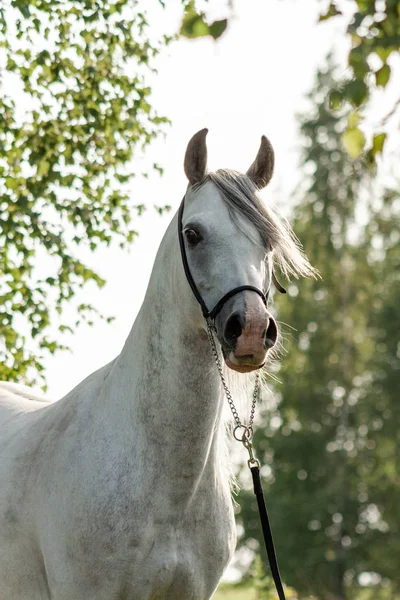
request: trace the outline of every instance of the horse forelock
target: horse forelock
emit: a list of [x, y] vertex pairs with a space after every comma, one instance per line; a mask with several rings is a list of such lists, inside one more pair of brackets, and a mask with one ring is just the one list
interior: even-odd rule
[[257, 188], [247, 175], [228, 169], [220, 169], [214, 172], [208, 172], [201, 182], [193, 187], [198, 190], [206, 183], [210, 181], [216, 186], [227, 205], [232, 217], [238, 221], [238, 217], [242, 216], [253, 224], [260, 235], [266, 251], [272, 251], [274, 261], [286, 277], [295, 276], [317, 276], [317, 272], [311, 264], [303, 251], [300, 243], [286, 219], [279, 215], [275, 209], [267, 206], [259, 196]]

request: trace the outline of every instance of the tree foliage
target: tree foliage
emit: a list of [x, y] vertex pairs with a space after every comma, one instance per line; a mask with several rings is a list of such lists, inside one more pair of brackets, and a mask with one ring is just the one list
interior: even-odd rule
[[[347, 81], [330, 91], [330, 98], [333, 107], [338, 107], [344, 102], [349, 102], [358, 111], [367, 106], [375, 89], [387, 87], [392, 75], [391, 58], [399, 56], [400, 44], [400, 0], [355, 0], [353, 13], [347, 26], [347, 34], [351, 43], [351, 47], [348, 57], [348, 64], [350, 75]], [[349, 149], [350, 155], [358, 156], [365, 150], [369, 162], [374, 162], [376, 155], [382, 152], [386, 134], [383, 129], [388, 119], [400, 105], [400, 95], [389, 113], [383, 119], [374, 134], [371, 144], [367, 144], [361, 128], [357, 126], [348, 127], [346, 134], [349, 145], [345, 146]], [[326, 12], [320, 16], [320, 23], [341, 14], [341, 9], [345, 4], [339, 0], [332, 0]]]
[[[333, 112], [327, 102], [328, 91], [336, 84], [330, 69], [318, 74], [316, 87], [310, 96], [316, 104], [312, 114], [302, 118], [303, 161], [311, 175], [305, 176], [303, 196], [297, 207], [294, 229], [299, 236], [311, 261], [322, 273], [322, 281], [309, 280], [290, 285], [288, 298], [279, 298], [279, 319], [295, 328], [286, 343], [287, 354], [283, 358], [276, 392], [277, 404], [264, 415], [265, 429], [255, 431], [255, 447], [267, 485], [266, 493], [284, 581], [302, 595], [311, 594], [317, 598], [350, 599], [361, 584], [374, 584], [372, 596], [385, 598], [384, 588], [390, 586], [394, 594], [400, 586], [398, 566], [400, 481], [397, 466], [400, 442], [400, 408], [398, 400], [399, 361], [400, 292], [399, 189], [373, 189], [367, 174], [367, 165], [360, 160], [351, 160], [341, 145], [341, 136], [347, 125], [347, 112]], [[254, 539], [261, 541], [257, 510], [253, 496], [243, 494], [240, 514], [245, 530], [244, 542], [254, 548]]]
[[[79, 288], [90, 281], [100, 286], [105, 282], [82, 261], [82, 248], [93, 250], [116, 239], [123, 245], [131, 242], [136, 233], [132, 221], [135, 211], [127, 192], [127, 185], [133, 175], [130, 162], [136, 149], [146, 146], [160, 131], [166, 119], [157, 115], [151, 105], [146, 77], [153, 69], [153, 60], [168, 37], [154, 43], [150, 40], [146, 15], [135, 0], [72, 0], [68, 2], [55, 2], [51, 0], [12, 0], [11, 5], [0, 6], [0, 58], [4, 68], [1, 75], [0, 122], [0, 379], [33, 380], [32, 371], [42, 370], [42, 351], [52, 352], [61, 347], [56, 334], [49, 336], [49, 328], [55, 311], [60, 314]], [[95, 307], [79, 304], [78, 310], [83, 318], [89, 318]], [[30, 330], [30, 337], [20, 334], [25, 326]], [[60, 322], [59, 329], [64, 331], [70, 325]]]
[[[350, 119], [342, 139], [345, 147], [351, 157], [358, 158], [363, 152], [368, 165], [375, 166], [377, 156], [382, 153], [387, 134], [385, 128], [388, 121], [400, 107], [400, 96], [394, 103], [389, 113], [382, 117], [380, 124], [376, 128], [371, 141], [367, 141], [362, 125], [362, 113], [369, 105], [375, 89], [386, 88], [392, 76], [391, 58], [399, 57], [400, 49], [400, 0], [354, 0], [353, 9], [346, 27], [346, 34], [352, 46], [347, 59], [349, 76], [337, 86], [337, 82], [332, 82], [333, 87], [329, 91], [331, 107], [340, 110], [342, 105], [348, 103], [353, 107], [353, 114], [349, 115]], [[190, 38], [200, 37], [209, 35], [216, 39], [224, 33], [232, 18], [232, 4], [229, 2], [228, 18], [209, 24], [205, 13], [197, 10], [194, 2], [187, 2], [187, 10], [182, 23], [181, 34]], [[349, 4], [346, 0], [332, 0], [319, 16], [320, 24], [343, 14], [342, 9], [348, 14]]]
[[191, 38], [195, 38], [207, 36], [211, 36], [215, 40], [222, 36], [227, 27], [228, 19], [216, 20], [210, 23], [208, 20], [204, 11], [200, 11], [196, 8], [196, 4], [194, 0], [184, 3], [184, 14], [180, 32], [184, 37]]

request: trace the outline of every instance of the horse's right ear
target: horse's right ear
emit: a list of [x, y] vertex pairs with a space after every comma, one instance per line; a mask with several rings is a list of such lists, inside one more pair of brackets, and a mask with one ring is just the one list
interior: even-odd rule
[[200, 182], [204, 177], [206, 173], [207, 163], [207, 154], [206, 137], [209, 130], [205, 128], [196, 133], [189, 142], [186, 151], [184, 161], [184, 170], [190, 184], [193, 185]]

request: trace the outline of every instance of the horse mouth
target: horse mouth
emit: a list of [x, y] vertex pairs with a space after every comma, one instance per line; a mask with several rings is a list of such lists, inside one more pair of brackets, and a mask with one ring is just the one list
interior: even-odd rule
[[265, 360], [262, 362], [256, 357], [252, 355], [249, 355], [237, 357], [231, 352], [229, 356], [225, 357], [225, 362], [228, 367], [233, 370], [240, 373], [248, 373], [261, 368], [265, 366]]

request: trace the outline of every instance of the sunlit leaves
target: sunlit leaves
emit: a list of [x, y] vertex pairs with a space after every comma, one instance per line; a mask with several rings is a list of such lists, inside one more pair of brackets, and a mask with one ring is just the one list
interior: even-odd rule
[[[348, 101], [354, 108], [361, 109], [367, 107], [375, 88], [386, 88], [391, 79], [392, 73], [388, 61], [392, 55], [399, 55], [400, 43], [400, 2], [396, 0], [377, 2], [370, 0], [355, 0], [353, 7], [354, 12], [350, 17], [346, 31], [351, 47], [348, 57], [348, 63], [350, 76], [340, 89], [329, 90], [329, 98], [331, 107], [338, 110]], [[227, 25], [227, 19], [208, 25], [206, 14], [197, 10], [194, 0], [187, 3], [181, 29], [181, 35], [192, 38], [210, 35], [217, 39], [225, 30]], [[358, 156], [361, 150], [365, 152], [371, 166], [375, 166], [376, 151], [374, 146], [365, 141], [360, 130], [354, 130], [344, 137], [345, 146], [353, 157]], [[348, 7], [342, 11], [347, 0], [331, 0], [328, 4], [320, 3], [323, 8], [318, 20], [321, 24], [333, 18], [349, 14]], [[373, 65], [377, 57], [382, 61], [381, 66]], [[382, 132], [378, 124], [375, 133], [380, 136]], [[390, 113], [392, 117], [395, 112], [396, 104]], [[382, 114], [382, 126], [386, 118]]]
[[41, 177], [47, 175], [50, 167], [50, 163], [45, 160], [42, 160], [38, 165], [37, 169], [37, 173], [38, 177]]
[[365, 137], [362, 131], [358, 128], [348, 128], [342, 135], [342, 139], [344, 146], [349, 154], [353, 158], [358, 158], [361, 154], [364, 148], [365, 144]]
[[377, 86], [383, 87], [387, 87], [386, 86], [390, 78], [391, 70], [390, 66], [386, 64], [375, 73], [375, 77]]
[[343, 132], [342, 136], [342, 140], [343, 144], [349, 155], [353, 158], [358, 158], [362, 153], [364, 149], [365, 145], [365, 136], [361, 129], [358, 126], [361, 120], [361, 116], [355, 112], [351, 112], [348, 118], [348, 125], [347, 129]]
[[208, 25], [204, 20], [203, 16], [199, 14], [194, 11], [188, 11], [185, 15], [183, 19], [180, 32], [184, 37], [193, 38], [207, 36], [209, 33], [209, 29]]
[[[369, 104], [374, 88], [385, 88], [391, 80], [391, 68], [387, 61], [391, 55], [399, 55], [400, 45], [400, 2], [395, 0], [379, 3], [367, 0], [356, 0], [354, 4], [355, 10], [347, 27], [347, 32], [352, 46], [348, 56], [348, 64], [350, 68], [351, 80], [342, 88], [342, 101], [347, 101], [357, 108], [365, 107]], [[356, 131], [352, 131], [347, 137], [346, 147], [352, 153], [358, 152], [361, 146], [361, 135]], [[331, 1], [327, 11], [320, 17], [320, 21], [327, 20], [339, 14], [340, 1]], [[373, 165], [377, 152], [376, 147], [373, 143], [367, 150], [368, 157]], [[378, 69], [373, 65], [377, 56], [383, 64]], [[339, 106], [338, 97], [331, 94], [332, 107], [335, 103]], [[378, 126], [377, 135], [383, 135]]]
[[204, 13], [205, 12], [198, 11], [193, 0], [187, 4], [181, 25], [180, 34], [185, 37], [190, 38], [195, 38], [209, 36], [216, 40], [223, 34], [227, 27], [228, 23], [228, 19], [217, 20], [209, 24]]
[[10, 189], [15, 189], [18, 187], [18, 183], [17, 180], [11, 177], [6, 177], [5, 182], [5, 186]]
[[320, 23], [332, 17], [339, 15], [343, 14], [342, 13], [332, 1], [328, 9], [325, 13], [320, 15], [319, 19]]
[[373, 140], [372, 146], [374, 154], [375, 155], [380, 154], [383, 152], [383, 148], [387, 137], [386, 133], [382, 133], [380, 134], [374, 135]]
[[[123, 246], [129, 245], [137, 234], [132, 222], [136, 210], [130, 200], [129, 183], [133, 175], [131, 163], [134, 148], [146, 146], [163, 129], [166, 119], [156, 114], [151, 104], [146, 77], [153, 69], [153, 60], [161, 46], [148, 38], [147, 20], [139, 5], [128, 0], [105, 0], [82, 2], [56, 3], [50, 0], [13, 0], [13, 8], [0, 9], [0, 43], [4, 51], [3, 95], [0, 101], [0, 277], [0, 379], [32, 380], [32, 370], [41, 370], [42, 357], [30, 342], [31, 337], [43, 351], [53, 352], [62, 346], [48, 333], [54, 314], [62, 315], [64, 307], [84, 284], [102, 286], [104, 281], [79, 258], [82, 252], [116, 240]], [[13, 81], [19, 81], [24, 94], [25, 111], [17, 110], [13, 97]], [[82, 310], [82, 318], [95, 310], [89, 306]], [[59, 329], [67, 332], [69, 325], [60, 322]], [[20, 333], [25, 325], [26, 339]]]

